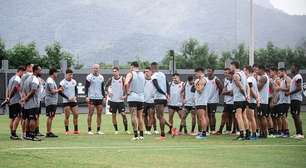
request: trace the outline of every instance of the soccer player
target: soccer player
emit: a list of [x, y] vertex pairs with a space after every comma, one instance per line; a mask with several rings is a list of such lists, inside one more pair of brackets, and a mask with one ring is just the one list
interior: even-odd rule
[[[246, 67], [245, 65], [244, 71], [247, 77], [248, 87], [248, 95], [249, 99], [248, 100], [248, 104], [246, 109], [246, 113], [248, 120], [249, 124], [249, 128], [246, 129], [246, 139], [249, 140], [256, 140], [256, 128], [257, 128], [256, 124], [255, 115], [254, 113], [256, 108], [259, 107], [259, 92], [257, 86], [257, 81], [254, 76], [253, 68], [251, 66], [247, 65]], [[249, 129], [250, 131], [251, 129], [251, 135], [250, 133]]]
[[[67, 69], [66, 72], [65, 78], [59, 84], [63, 91], [58, 93], [63, 97], [63, 102], [65, 118], [64, 120], [65, 132], [66, 135], [73, 133], [74, 134], [80, 134], [80, 132], [78, 128], [78, 113], [77, 96], [78, 94], [77, 83], [75, 79], [73, 79], [73, 72], [71, 69]], [[69, 131], [69, 121], [70, 115], [72, 112], [73, 118], [74, 131], [72, 132]]]
[[36, 114], [39, 109], [40, 104], [39, 95], [39, 81], [38, 77], [41, 76], [41, 67], [38, 65], [34, 65], [33, 68], [33, 75], [30, 76], [25, 80], [24, 85], [24, 96], [21, 101], [24, 105], [25, 112], [28, 122], [28, 126], [29, 128], [26, 137], [30, 137], [30, 140], [35, 141], [41, 141], [41, 139], [37, 137], [36, 136], [35, 132], [36, 124]]
[[26, 69], [22, 66], [20, 66], [17, 70], [16, 74], [14, 76], [10, 78], [7, 89], [6, 100], [7, 101], [9, 102], [9, 111], [10, 125], [9, 123], [11, 134], [10, 139], [15, 140], [19, 140], [21, 139], [17, 136], [16, 131], [18, 127], [20, 121], [21, 113], [21, 106], [20, 102], [21, 98], [20, 93], [20, 87], [21, 78], [25, 70]]
[[235, 115], [238, 125], [240, 131], [240, 135], [237, 138], [237, 140], [244, 140], [245, 138], [245, 132], [247, 127], [248, 129], [248, 120], [245, 111], [247, 103], [247, 80], [246, 76], [244, 72], [240, 70], [240, 63], [236, 61], [232, 61], [234, 62], [231, 62], [230, 68], [233, 74], [233, 81], [234, 79], [233, 88], [233, 95], [234, 105]]
[[258, 88], [260, 95], [260, 106], [257, 113], [259, 120], [260, 133], [259, 138], [267, 138], [267, 130], [268, 132], [267, 123], [267, 118], [269, 115], [269, 78], [265, 71], [265, 67], [263, 65], [259, 65], [257, 74], [258, 76]]
[[279, 75], [280, 81], [278, 81], [278, 85], [276, 87], [278, 88], [276, 88], [279, 94], [278, 95], [277, 104], [278, 106], [279, 124], [281, 132], [281, 136], [284, 138], [288, 138], [289, 136], [288, 121], [287, 116], [290, 105], [290, 95], [288, 94], [290, 89], [291, 82], [291, 78], [288, 76], [285, 68], [280, 68], [279, 71]]
[[[21, 88], [20, 92], [21, 98], [24, 97], [25, 97], [25, 89], [24, 84], [25, 80], [33, 74], [33, 65], [29, 63], [27, 63], [26, 66], [26, 71], [21, 78], [21, 80], [20, 84]], [[25, 112], [26, 110], [24, 108], [24, 103], [21, 103], [22, 109], [21, 119], [22, 133], [23, 134], [22, 137], [24, 139], [32, 139], [29, 137], [27, 137], [28, 133], [29, 129], [28, 131], [28, 123], [29, 125], [27, 118], [27, 116]]]
[[88, 102], [88, 109], [89, 109], [87, 122], [88, 124], [88, 133], [89, 135], [93, 135], [92, 128], [91, 129], [92, 118], [95, 108], [97, 109], [97, 121], [96, 119], [97, 125], [97, 134], [99, 135], [103, 135], [104, 133], [100, 130], [101, 124], [102, 115], [103, 107], [103, 103], [105, 96], [104, 85], [104, 78], [100, 73], [100, 65], [96, 64], [95, 63], [92, 67], [92, 73], [88, 74], [86, 78], [85, 90], [85, 94], [87, 95], [86, 101]]
[[39, 125], [41, 111], [43, 102], [45, 98], [45, 81], [40, 77], [38, 77], [39, 81], [39, 103], [40, 101], [39, 105], [40, 103], [39, 109], [36, 114], [36, 125], [35, 132], [36, 136], [44, 136], [44, 135], [40, 133], [39, 127], [40, 123]]
[[[131, 114], [132, 125], [133, 127], [134, 132], [134, 136], [132, 140], [144, 140], [143, 133], [144, 126], [142, 112], [143, 112], [144, 94], [145, 78], [143, 73], [139, 69], [139, 64], [136, 62], [132, 62], [131, 65], [131, 71], [127, 73], [125, 83], [125, 87], [128, 95], [127, 100]], [[138, 136], [138, 132], [139, 130], [139, 134]]]
[[[271, 76], [270, 80], [270, 84], [272, 88], [271, 97], [272, 97], [270, 103], [271, 116], [273, 123], [273, 132], [274, 130], [273, 136], [276, 137], [280, 137], [281, 135], [282, 125], [282, 121], [278, 111], [282, 111], [279, 106], [281, 106], [278, 104], [279, 98], [279, 91], [278, 89], [281, 83], [281, 81], [278, 75], [279, 75], [279, 72], [277, 68], [273, 67], [270, 70], [270, 76]], [[288, 113], [288, 110], [287, 111]]]
[[157, 131], [156, 124], [156, 118], [155, 113], [154, 100], [155, 88], [152, 81], [151, 76], [152, 78], [152, 72], [150, 67], [146, 67], [144, 71], [145, 77], [145, 82], [144, 101], [144, 121], [146, 128], [145, 134], [149, 134], [147, 135], [153, 134], [149, 131], [151, 131], [153, 125], [154, 133], [154, 134], [158, 135], [160, 133]]
[[184, 133], [187, 134], [187, 130], [185, 117], [186, 115], [183, 109], [182, 110], [183, 102], [183, 94], [184, 81], [183, 83], [180, 79], [180, 75], [178, 73], [174, 73], [172, 76], [172, 82], [170, 82], [170, 90], [168, 107], [169, 111], [169, 122], [172, 126], [173, 125], [173, 121], [174, 113], [177, 112], [181, 121], [180, 120], [180, 124], [179, 133], [181, 134], [184, 127]]
[[199, 122], [200, 128], [198, 135], [197, 134], [196, 139], [206, 139], [207, 137], [206, 133], [207, 131], [208, 122], [205, 116], [207, 115], [207, 105], [208, 99], [210, 92], [209, 92], [211, 88], [210, 89], [207, 85], [208, 80], [204, 75], [204, 69], [202, 68], [197, 68], [196, 67], [195, 72], [196, 79], [194, 83], [193, 91], [195, 91], [195, 107], [197, 111], [197, 118]]
[[110, 106], [109, 110], [112, 114], [112, 120], [113, 126], [115, 130], [115, 134], [118, 134], [118, 128], [116, 115], [117, 111], [122, 116], [124, 128], [125, 132], [129, 134], [128, 127], [128, 123], [125, 110], [125, 106], [124, 102], [127, 96], [124, 88], [124, 81], [125, 81], [124, 77], [120, 75], [120, 72], [118, 67], [114, 67], [112, 70], [113, 75], [106, 83], [106, 88], [105, 90], [107, 91], [109, 98], [109, 106]]
[[46, 94], [45, 98], [46, 112], [47, 119], [46, 123], [47, 129], [46, 137], [49, 138], [57, 138], [58, 136], [53, 133], [52, 130], [52, 122], [55, 116], [57, 107], [58, 99], [58, 93], [62, 91], [62, 88], [58, 88], [56, 83], [55, 81], [57, 78], [58, 74], [57, 74], [58, 72], [56, 68], [50, 68], [49, 72], [49, 76], [46, 81], [46, 90], [45, 88]]
[[160, 127], [161, 133], [160, 140], [165, 140], [165, 124], [169, 126], [170, 130], [169, 132], [175, 132], [171, 130], [173, 129], [172, 125], [167, 122], [164, 118], [164, 111], [166, 104], [167, 106], [167, 101], [169, 98], [169, 85], [166, 79], [166, 77], [164, 73], [159, 71], [158, 64], [155, 62], [154, 61], [151, 65], [151, 69], [153, 73], [152, 77], [152, 81], [155, 88], [154, 100], [155, 108], [157, 115], [157, 117], [160, 123]]
[[233, 76], [229, 68], [225, 68], [224, 71], [224, 78], [225, 76], [224, 83], [224, 87], [222, 91], [222, 95], [224, 95], [224, 109], [222, 115], [220, 127], [216, 135], [221, 135], [224, 127], [226, 124], [226, 134], [230, 134], [231, 128], [232, 128], [233, 110], [233, 79], [232, 81]]
[[186, 111], [185, 120], [190, 112], [191, 114], [192, 125], [191, 128], [191, 135], [196, 135], [195, 130], [196, 125], [197, 121], [195, 107], [195, 102], [194, 92], [192, 92], [192, 88], [194, 84], [194, 81], [193, 76], [190, 75], [185, 83], [183, 90], [184, 106], [184, 107]]
[[215, 115], [219, 101], [219, 96], [222, 92], [223, 87], [221, 82], [219, 78], [218, 77], [214, 75], [214, 70], [212, 67], [208, 67], [210, 68], [207, 68], [207, 76], [208, 80], [207, 85], [211, 85], [212, 86], [207, 86], [211, 88], [209, 98], [208, 97], [207, 110], [209, 119], [209, 127], [212, 134], [214, 134], [216, 133], [215, 129], [216, 125], [216, 119]]
[[303, 89], [302, 90], [303, 84], [303, 79], [300, 73], [299, 72], [299, 65], [295, 64], [293, 64], [291, 68], [291, 72], [293, 76], [292, 81], [291, 79], [290, 92], [287, 94], [290, 95], [291, 103], [291, 110], [292, 118], [293, 118], [296, 130], [296, 134], [294, 137], [297, 139], [304, 139], [304, 136], [302, 126], [302, 121], [300, 115], [301, 108], [301, 104], [303, 97], [302, 95]]

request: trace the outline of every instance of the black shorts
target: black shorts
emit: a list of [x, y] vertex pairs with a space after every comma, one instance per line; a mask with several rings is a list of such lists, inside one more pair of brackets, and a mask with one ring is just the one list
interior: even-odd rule
[[229, 113], [229, 114], [233, 113], [234, 109], [234, 105], [232, 104], [224, 104], [224, 108], [223, 112], [225, 113]]
[[208, 114], [215, 113], [216, 113], [217, 107], [218, 104], [216, 103], [209, 103], [208, 105], [207, 103], [207, 108]]
[[236, 101], [238, 102], [234, 102], [234, 109], [235, 111], [240, 108], [242, 109], [242, 112], [246, 109], [247, 103], [246, 101]]
[[276, 118], [279, 117], [278, 110], [279, 106], [278, 108], [279, 105], [274, 105], [276, 106], [270, 107], [271, 114], [270, 112], [272, 118]]
[[9, 105], [9, 118], [11, 119], [15, 119], [16, 117], [20, 117], [21, 115], [21, 111], [22, 109], [20, 104], [18, 103], [14, 103], [16, 104]]
[[203, 109], [201, 110], [206, 110], [207, 108], [207, 106], [205, 105], [199, 105], [195, 106], [195, 109], [198, 110]]
[[38, 114], [39, 108], [32, 108], [30, 109], [25, 109], [26, 118], [29, 120], [36, 120], [37, 119], [36, 116], [37, 112]]
[[124, 102], [113, 102], [109, 101], [109, 107], [110, 105], [109, 110], [111, 113], [117, 113], [118, 110], [118, 114], [119, 113], [125, 112], [125, 106]]
[[260, 106], [257, 111], [257, 116], [262, 117], [269, 117], [269, 104], [260, 104]]
[[291, 100], [291, 114], [294, 115], [299, 115], [301, 110], [301, 101], [297, 100]]
[[154, 101], [155, 105], [162, 105], [167, 106], [167, 100], [163, 99], [155, 99]]
[[249, 108], [253, 110], [255, 110], [257, 108], [257, 104], [255, 103], [248, 103], [247, 107], [248, 105], [248, 109]]
[[48, 105], [46, 108], [46, 116], [49, 117], [54, 117], [56, 112], [57, 106], [58, 105]]
[[182, 107], [180, 106], [172, 106], [168, 105], [168, 109], [171, 109], [178, 112], [178, 111], [182, 110]]
[[77, 107], [77, 102], [66, 102], [68, 103], [63, 103], [64, 108], [65, 107], [69, 106], [71, 108], [75, 107], [76, 105]]
[[290, 105], [291, 104], [287, 104], [283, 103], [285, 104], [280, 104], [276, 106], [277, 109], [276, 110], [278, 111], [276, 112], [278, 117], [286, 116], [287, 117]]
[[195, 110], [195, 107], [194, 106], [184, 106], [185, 110], [186, 108], [187, 113], [192, 112], [190, 111]]
[[135, 101], [131, 101], [129, 102], [128, 103], [129, 107], [136, 107], [138, 111], [139, 110], [142, 110], [144, 105], [144, 103], [142, 102]]
[[147, 114], [149, 113], [150, 109], [154, 109], [155, 107], [154, 108], [154, 103], [144, 103], [144, 114], [148, 115]]
[[27, 110], [22, 107], [21, 112], [21, 116], [23, 120], [26, 120], [27, 118], [26, 111]]
[[103, 105], [103, 100], [101, 99], [90, 99], [89, 102], [89, 104], [96, 106]]

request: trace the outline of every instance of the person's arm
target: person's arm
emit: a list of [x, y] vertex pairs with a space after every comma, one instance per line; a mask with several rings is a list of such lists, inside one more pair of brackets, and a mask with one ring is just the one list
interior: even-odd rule
[[217, 87], [219, 91], [219, 95], [223, 94], [222, 93], [223, 88], [223, 84], [221, 82], [219, 78], [216, 78], [215, 82], [216, 82]]
[[85, 85], [85, 93], [86, 97], [90, 96], [88, 95], [90, 84], [90, 80], [89, 82], [86, 78]]
[[234, 74], [233, 77], [235, 83], [238, 87], [239, 88], [241, 93], [245, 96], [246, 96], [246, 92], [244, 87], [243, 87], [241, 82], [240, 81], [240, 76], [238, 74]]
[[104, 80], [101, 85], [101, 91], [104, 98], [106, 97], [105, 94], [105, 89], [104, 84], [105, 86], [104, 82]]
[[125, 79], [124, 86], [126, 95], [129, 95], [129, 91], [130, 83], [132, 79], [133, 75], [131, 72], [128, 72]]
[[266, 83], [268, 79], [267, 78], [266, 76], [261, 76], [258, 83], [258, 90], [261, 91]]
[[302, 80], [300, 79], [299, 78], [296, 82], [296, 89], [290, 92], [289, 95], [290, 95], [300, 92], [302, 89]]
[[[166, 95], [166, 93], [160, 87], [158, 83], [157, 79], [154, 79], [152, 80], [154, 86], [159, 93], [163, 94], [163, 95]], [[169, 84], [167, 84], [167, 89]], [[168, 83], [166, 82], [166, 83]], [[168, 90], [168, 89], [167, 90]]]

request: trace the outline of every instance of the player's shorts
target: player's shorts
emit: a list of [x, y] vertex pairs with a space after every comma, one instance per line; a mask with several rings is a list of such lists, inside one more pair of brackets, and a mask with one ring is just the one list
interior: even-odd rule
[[234, 109], [235, 111], [240, 108], [242, 109], [242, 113], [246, 108], [247, 104], [247, 101], [236, 101], [238, 102], [234, 102]]
[[278, 116], [278, 106], [280, 105], [276, 105], [272, 107], [270, 107], [270, 111], [271, 113], [270, 114], [272, 118], [277, 118]]
[[64, 108], [65, 107], [69, 107], [72, 108], [77, 106], [77, 102], [65, 102], [67, 103], [63, 103]]
[[144, 103], [144, 114], [148, 115], [147, 114], [149, 113], [150, 109], [154, 109], [155, 108], [154, 103]]
[[260, 104], [260, 106], [257, 111], [257, 116], [262, 117], [269, 117], [269, 104]]
[[162, 105], [167, 106], [167, 100], [163, 99], [155, 99], [154, 101], [155, 105]]
[[224, 108], [223, 112], [231, 114], [232, 112], [233, 114], [234, 109], [234, 105], [232, 104], [224, 104]]
[[109, 110], [111, 113], [117, 113], [118, 110], [118, 114], [119, 113], [125, 112], [125, 106], [124, 102], [115, 102], [109, 101], [109, 107], [110, 105]]
[[285, 104], [279, 104], [275, 107], [277, 107], [277, 116], [280, 117], [287, 116], [288, 114], [289, 109], [290, 105], [291, 104], [287, 104], [283, 103]]
[[103, 105], [103, 100], [101, 99], [90, 99], [89, 102], [90, 105], [99, 106], [99, 105]]
[[217, 107], [218, 104], [216, 103], [209, 103], [208, 105], [207, 103], [207, 108], [208, 114], [211, 114], [216, 113]]
[[22, 110], [21, 105], [18, 103], [14, 103], [16, 104], [9, 105], [9, 118], [11, 119], [15, 119], [17, 117], [21, 116], [21, 112]]
[[37, 112], [38, 114], [39, 108], [32, 108], [30, 109], [25, 109], [26, 118], [29, 120], [36, 120], [37, 119], [36, 116]]
[[129, 101], [128, 103], [129, 107], [136, 107], [137, 109], [138, 110], [142, 110], [144, 106], [144, 103], [143, 102], [133, 101]]
[[174, 111], [178, 111], [182, 110], [182, 107], [180, 106], [172, 106], [168, 105], [168, 109], [172, 109]]
[[291, 114], [294, 115], [299, 115], [301, 110], [301, 101], [297, 100], [291, 100]]
[[46, 108], [46, 116], [49, 117], [54, 117], [57, 109], [57, 105], [48, 105]]
[[248, 105], [247, 105], [249, 109], [255, 110], [257, 108], [257, 104], [255, 103], [248, 103]]
[[22, 106], [21, 112], [21, 116], [23, 120], [26, 120], [27, 119], [26, 108], [25, 110]]
[[195, 110], [195, 107], [193, 106], [184, 106], [185, 110], [186, 108], [187, 113], [188, 113], [193, 110]]
[[197, 110], [207, 110], [207, 106], [205, 105], [196, 105], [195, 108]]

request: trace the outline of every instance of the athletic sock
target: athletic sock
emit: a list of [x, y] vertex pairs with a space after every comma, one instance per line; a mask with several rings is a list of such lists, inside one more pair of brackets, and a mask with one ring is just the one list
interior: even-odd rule
[[113, 124], [113, 126], [116, 132], [117, 130], [118, 132], [118, 128], [117, 124]]
[[244, 137], [244, 131], [240, 131], [240, 137]]
[[69, 130], [68, 126], [65, 126], [65, 131], [68, 132]]
[[220, 125], [219, 132], [222, 133], [224, 126], [225, 125]]
[[191, 132], [194, 132], [196, 124], [192, 124]]
[[161, 132], [161, 136], [164, 137], [165, 137], [165, 132]]
[[202, 131], [202, 136], [206, 136], [206, 131]]
[[143, 131], [140, 131], [140, 136], [143, 137]]
[[74, 131], [78, 131], [78, 125], [75, 125], [74, 127]]
[[128, 131], [128, 125], [125, 121], [124, 126], [125, 131]]
[[35, 130], [35, 134], [38, 134], [39, 132], [39, 127], [36, 127]]
[[188, 133], [187, 126], [185, 125], [183, 126], [184, 130], [184, 133], [187, 134]]
[[245, 134], [246, 138], [248, 138], [250, 137], [250, 132], [248, 128], [246, 131], [246, 136]]
[[100, 127], [97, 127], [97, 132], [101, 131], [100, 130]]
[[184, 125], [180, 125], [179, 132], [182, 132], [183, 126]]
[[135, 138], [138, 137], [138, 131], [136, 131], [138, 130], [134, 131], [134, 136]]
[[88, 132], [90, 132], [92, 130], [91, 127], [88, 127]]
[[158, 130], [157, 129], [156, 125], [153, 125], [154, 131]]

